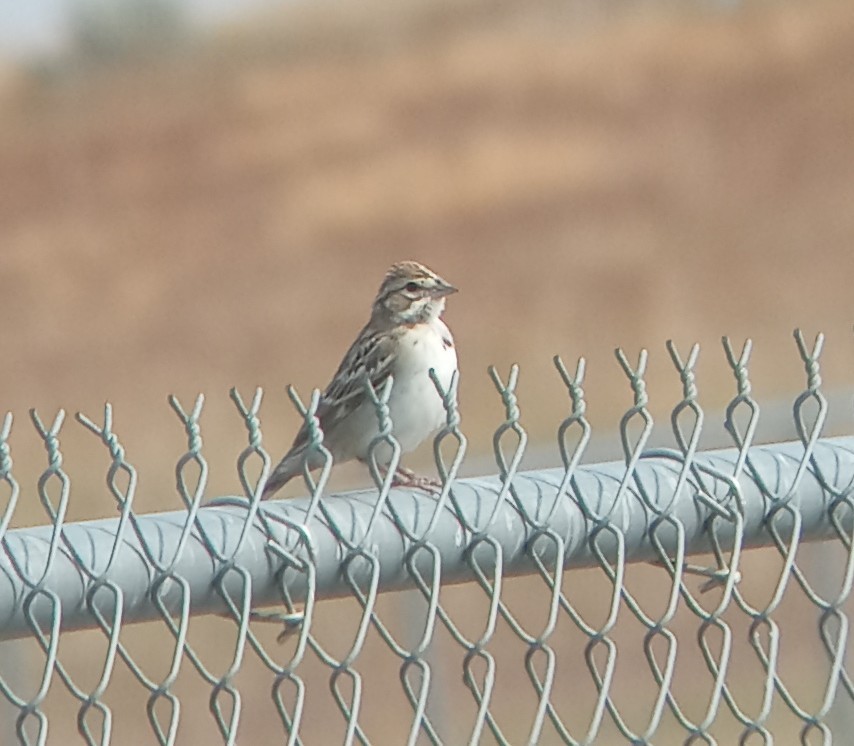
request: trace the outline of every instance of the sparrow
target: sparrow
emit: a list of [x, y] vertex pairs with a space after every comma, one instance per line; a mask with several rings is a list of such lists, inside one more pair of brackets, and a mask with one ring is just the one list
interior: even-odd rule
[[[370, 444], [380, 431], [376, 410], [365, 387], [365, 380], [378, 392], [390, 375], [393, 379], [388, 404], [393, 433], [403, 453], [412, 451], [445, 424], [446, 414], [442, 400], [428, 372], [433, 369], [443, 389], [447, 391], [458, 365], [452, 334], [441, 318], [448, 296], [458, 290], [428, 268], [414, 261], [403, 261], [390, 266], [373, 301], [370, 318], [345, 355], [335, 374], [320, 398], [316, 414], [324, 435], [323, 443], [332, 455], [334, 464], [356, 459], [366, 463]], [[267, 499], [302, 471], [308, 445], [308, 428], [303, 424], [288, 452], [271, 472], [263, 490], [262, 499]], [[399, 466], [393, 477], [393, 485], [431, 490], [438, 483]], [[388, 468], [392, 449], [381, 443], [374, 453], [381, 470]], [[309, 458], [309, 471], [323, 466], [322, 454], [315, 452]]]

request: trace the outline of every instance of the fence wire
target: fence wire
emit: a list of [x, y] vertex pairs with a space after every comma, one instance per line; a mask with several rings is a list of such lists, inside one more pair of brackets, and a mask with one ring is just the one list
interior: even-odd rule
[[[109, 404], [101, 421], [76, 416], [110, 454], [106, 483], [119, 517], [80, 523], [67, 522], [70, 488], [60, 445], [63, 411], [47, 423], [34, 410], [30, 416], [48, 457], [36, 490], [49, 522], [35, 528], [10, 528], [22, 492], [12, 469], [10, 413], [0, 427], [0, 481], [4, 482], [0, 538], [0, 638], [37, 641], [38, 653], [25, 661], [0, 654], [0, 682], [12, 743], [68, 742], [66, 730], [52, 730], [51, 698], [61, 689], [76, 702], [76, 726], [84, 743], [110, 743], [121, 728], [110, 697], [131, 678], [144, 689], [147, 727], [133, 742], [178, 743], [196, 736], [198, 719], [182, 702], [181, 676], [189, 672], [206, 693], [210, 715], [222, 742], [329, 743], [408, 743], [773, 743], [830, 743], [833, 728], [849, 728], [854, 690], [846, 662], [854, 521], [854, 437], [822, 438], [828, 406], [820, 387], [821, 334], [811, 347], [795, 332], [807, 380], [793, 407], [796, 442], [755, 445], [759, 411], [749, 380], [750, 341], [737, 353], [725, 338], [723, 347], [737, 387], [724, 420], [733, 447], [712, 451], [699, 450], [704, 418], [695, 381], [698, 345], [684, 358], [667, 343], [683, 392], [670, 418], [674, 448], [647, 448], [654, 424], [647, 407], [645, 350], [635, 364], [616, 351], [634, 400], [620, 423], [621, 462], [581, 464], [592, 433], [585, 412], [583, 358], [571, 373], [558, 357], [553, 361], [568, 394], [568, 414], [557, 431], [562, 468], [520, 471], [527, 440], [515, 394], [519, 368], [490, 375], [506, 412], [493, 440], [497, 474], [471, 480], [458, 477], [467, 446], [457, 407], [457, 379], [443, 392], [448, 421], [433, 443], [442, 489], [436, 494], [391, 488], [392, 473], [371, 468], [375, 490], [333, 495], [325, 491], [332, 463], [316, 418], [318, 391], [304, 404], [292, 389], [289, 396], [310, 429], [310, 453], [325, 457], [320, 473], [305, 476], [307, 498], [266, 502], [259, 499], [271, 462], [260, 437], [260, 389], [248, 404], [235, 390], [231, 397], [247, 431], [247, 445], [237, 460], [243, 496], [206, 499], [208, 471], [200, 434], [201, 395], [190, 409], [169, 398], [188, 440], [175, 472], [181, 511], [144, 515], [136, 510], [137, 474], [115, 431]], [[99, 630], [104, 641], [87, 649], [88, 668], [84, 676], [65, 665], [62, 645], [84, 628]], [[373, 395], [381, 430], [372, 447], [394, 443], [385, 388]], [[220, 615], [215, 640], [190, 640], [201, 615]], [[153, 632], [141, 648], [126, 644], [131, 623], [146, 621]], [[836, 549], [817, 566], [805, 554], [807, 541]], [[15, 686], [14, 666], [26, 666], [32, 687]], [[645, 563], [646, 581], [633, 582], [634, 563]], [[771, 546], [756, 563], [746, 549]], [[153, 651], [167, 664], [154, 673]], [[397, 670], [397, 684], [376, 677]]]

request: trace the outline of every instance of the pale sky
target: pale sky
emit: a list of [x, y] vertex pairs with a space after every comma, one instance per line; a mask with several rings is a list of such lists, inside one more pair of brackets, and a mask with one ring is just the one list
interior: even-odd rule
[[[66, 34], [65, 24], [70, 10], [77, 0], [0, 0], [0, 58], [17, 58], [59, 51], [64, 43]], [[188, 9], [191, 18], [203, 24], [215, 24], [225, 22], [246, 12], [273, 5], [284, 0], [188, 0], [179, 0]]]

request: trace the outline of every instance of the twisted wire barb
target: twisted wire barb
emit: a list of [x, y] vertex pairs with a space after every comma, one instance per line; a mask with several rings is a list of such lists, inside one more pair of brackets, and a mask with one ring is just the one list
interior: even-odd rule
[[[236, 462], [241, 495], [205, 502], [209, 464], [202, 452], [201, 395], [189, 411], [173, 396], [169, 401], [186, 433], [187, 445], [174, 470], [181, 511], [149, 516], [136, 513], [137, 474], [113, 428], [113, 409], [106, 404], [102, 423], [78, 413], [77, 420], [98, 439], [108, 456], [105, 487], [120, 514], [115, 518], [80, 525], [66, 522], [70, 485], [60, 446], [61, 410], [50, 425], [30, 414], [48, 461], [38, 480], [38, 495], [50, 525], [28, 529], [10, 528], [21, 490], [12, 472], [10, 413], [0, 424], [0, 478], [6, 496], [0, 524], [0, 626], [6, 634], [35, 637], [39, 647], [35, 690], [23, 694], [0, 672], [1, 699], [18, 712], [14, 730], [21, 743], [45, 743], [49, 720], [44, 702], [55, 677], [77, 701], [77, 726], [86, 744], [110, 742], [119, 719], [107, 696], [120, 660], [147, 691], [146, 715], [158, 744], [178, 743], [182, 701], [175, 689], [182, 664], [208, 689], [210, 716], [224, 744], [252, 732], [238, 678], [253, 656], [270, 676], [269, 700], [289, 744], [302, 744], [315, 724], [305, 715], [311, 695], [312, 662], [320, 665], [347, 744], [375, 741], [367, 711], [374, 706], [369, 652], [377, 642], [394, 657], [406, 711], [405, 744], [448, 742], [447, 713], [459, 711], [466, 741], [592, 743], [615, 734], [638, 745], [658, 742], [674, 723], [687, 743], [713, 743], [723, 707], [739, 725], [741, 742], [771, 742], [780, 707], [798, 720], [802, 742], [830, 739], [832, 706], [842, 698], [854, 703], [854, 685], [845, 665], [849, 630], [847, 605], [854, 580], [854, 438], [822, 438], [828, 407], [821, 380], [822, 334], [810, 346], [796, 329], [794, 338], [807, 383], [792, 405], [796, 442], [755, 446], [759, 412], [749, 379], [750, 339], [737, 355], [728, 338], [721, 341], [737, 387], [723, 422], [735, 448], [709, 452], [700, 447], [705, 419], [697, 387], [698, 344], [684, 356], [671, 341], [666, 347], [681, 389], [668, 421], [675, 447], [648, 449], [653, 424], [646, 388], [648, 353], [641, 350], [635, 365], [618, 349], [615, 356], [630, 385], [631, 404], [620, 422], [621, 462], [582, 465], [591, 434], [584, 389], [585, 361], [580, 357], [572, 374], [558, 356], [553, 362], [571, 403], [556, 429], [561, 468], [528, 472], [520, 467], [528, 442], [517, 395], [519, 368], [514, 364], [505, 380], [493, 367], [489, 372], [505, 413], [494, 434], [495, 477], [459, 479], [467, 442], [461, 428], [456, 374], [445, 389], [432, 370], [431, 380], [445, 407], [447, 420], [432, 444], [441, 486], [435, 494], [392, 487], [400, 453], [388, 407], [392, 383], [366, 392], [378, 419], [367, 462], [375, 488], [370, 494], [326, 495], [332, 461], [318, 420], [319, 390], [304, 404], [293, 388], [287, 392], [305, 425], [308, 442], [304, 476], [308, 496], [290, 501], [260, 501], [271, 463], [262, 441], [260, 389], [248, 400], [230, 391], [248, 439]], [[825, 664], [811, 699], [783, 664], [792, 644], [783, 634], [784, 600], [793, 596], [815, 612], [815, 644]], [[641, 714], [621, 699], [617, 658], [624, 643], [618, 625], [625, 616], [639, 622], [648, 700]], [[166, 674], [149, 675], [147, 659], [125, 647], [120, 634], [127, 624], [153, 618], [172, 640]], [[84, 686], [58, 656], [61, 630], [99, 627], [105, 641], [93, 650], [99, 664]], [[705, 680], [700, 706], [677, 686], [676, 668], [686, 644], [678, 637], [686, 619], [694, 625]], [[836, 542], [842, 549], [838, 580], [829, 588], [797, 560], [804, 544], [815, 537]], [[580, 715], [559, 689], [567, 639], [579, 639], [587, 669], [572, 669], [575, 686], [593, 685], [590, 708]], [[744, 550], [758, 544], [770, 546], [778, 561], [757, 601], [742, 582]], [[470, 708], [457, 700], [446, 712], [434, 708], [446, 689], [436, 647], [443, 634], [450, 642]], [[228, 619], [215, 666], [204, 643], [189, 644], [189, 628], [196, 614], [217, 613]], [[408, 616], [402, 634], [379, 601], [381, 591], [414, 587], [419, 611]], [[598, 568], [603, 602], [595, 615], [584, 610], [572, 567]], [[355, 600], [332, 641], [322, 632], [320, 600], [334, 596]], [[630, 561], [652, 562], [666, 580], [652, 600], [625, 570]], [[465, 615], [442, 594], [448, 584], [468, 581], [486, 603]], [[737, 663], [757, 670], [758, 697], [747, 697], [732, 671], [742, 629], [749, 654]], [[548, 599], [537, 615], [505, 590], [507, 577], [528, 573], [527, 592]], [[508, 638], [522, 647], [515, 675], [500, 656]], [[521, 682], [518, 707], [507, 711], [501, 682]], [[691, 554], [711, 552], [713, 567], [691, 565]], [[270, 640], [258, 623], [273, 620], [284, 628]]]
[[0, 427], [0, 482], [4, 483], [8, 492], [5, 502], [5, 506], [0, 517], [0, 542], [2, 542], [10, 523], [16, 507], [20, 492], [19, 485], [13, 474], [12, 469], [13, 464], [9, 439], [13, 422], [13, 416], [11, 412], [7, 412]]

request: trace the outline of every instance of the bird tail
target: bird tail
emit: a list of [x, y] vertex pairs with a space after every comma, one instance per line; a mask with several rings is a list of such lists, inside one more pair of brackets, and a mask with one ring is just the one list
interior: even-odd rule
[[[261, 499], [268, 499], [272, 496], [294, 477], [299, 476], [302, 472], [306, 456], [305, 453], [308, 447], [306, 443], [300, 443], [294, 445], [271, 472], [263, 489]], [[308, 457], [308, 471], [313, 471], [324, 465], [324, 458], [316, 451]]]
[[302, 466], [304, 448], [297, 448], [290, 451], [271, 472], [265, 484], [262, 494], [261, 499], [264, 500], [268, 499], [280, 489], [289, 481], [300, 473]]

